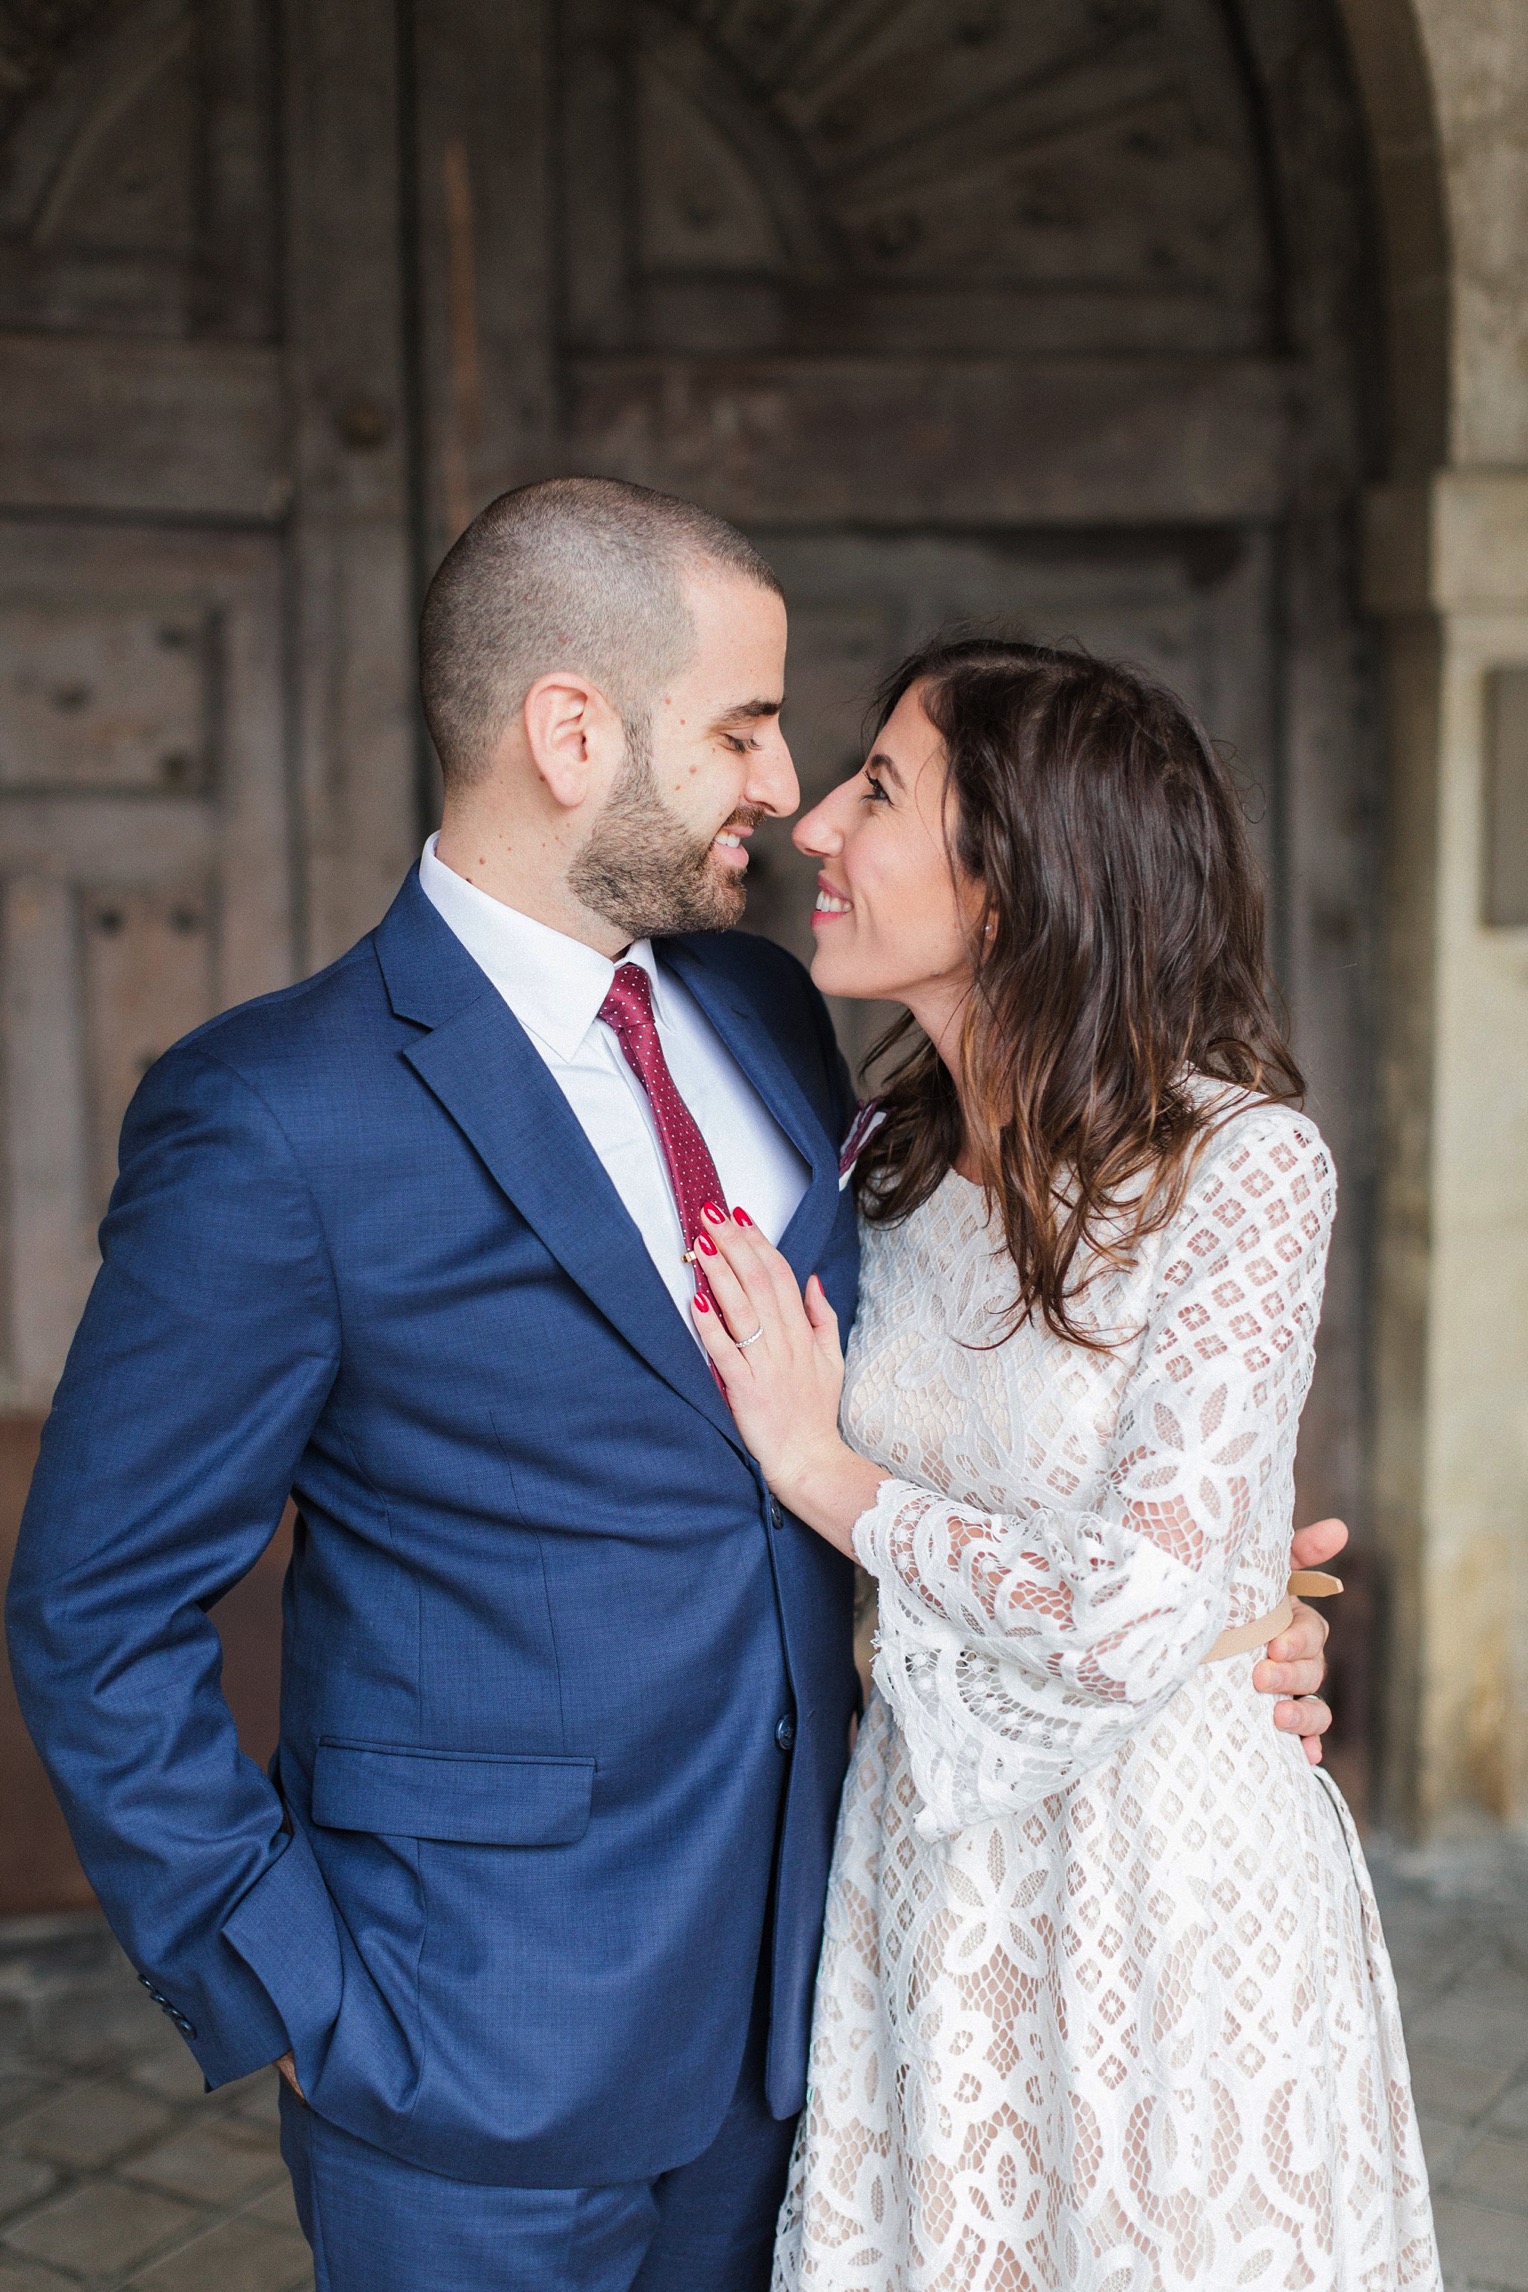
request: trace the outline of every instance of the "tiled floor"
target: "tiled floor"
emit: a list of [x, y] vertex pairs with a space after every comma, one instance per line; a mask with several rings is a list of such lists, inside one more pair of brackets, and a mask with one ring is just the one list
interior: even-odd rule
[[[192, 2060], [93, 1919], [0, 1923], [0, 2292], [303, 2292], [312, 2279], [276, 2147], [275, 2083], [270, 2073], [206, 2098]], [[1528, 2292], [1528, 1862], [1494, 1850], [1423, 1863], [1373, 1847], [1371, 1854], [1401, 1988], [1450, 2292]]]
[[146, 1996], [98, 1920], [0, 1921], [0, 2292], [117, 2292], [307, 2292], [313, 2278], [277, 2149], [275, 2077], [269, 2072], [207, 2098], [198, 2069], [171, 2026]]
[[1414, 2086], [1430, 2168], [1447, 2292], [1528, 2292], [1528, 1852], [1491, 1846], [1423, 1859], [1391, 1854], [1371, 1841], [1369, 1850], [1401, 1993]]

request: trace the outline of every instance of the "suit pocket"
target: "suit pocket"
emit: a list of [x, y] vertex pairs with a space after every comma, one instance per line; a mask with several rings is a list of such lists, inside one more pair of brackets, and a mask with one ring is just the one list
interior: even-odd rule
[[313, 1772], [312, 1819], [320, 1827], [453, 1843], [512, 1846], [568, 1845], [582, 1838], [589, 1825], [595, 1767], [594, 1758], [433, 1751], [323, 1738], [318, 1749]]

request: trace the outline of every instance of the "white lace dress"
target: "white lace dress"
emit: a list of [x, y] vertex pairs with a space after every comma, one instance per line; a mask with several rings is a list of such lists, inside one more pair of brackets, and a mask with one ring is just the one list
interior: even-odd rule
[[1098, 1279], [1097, 1324], [1131, 1333], [1117, 1351], [1093, 1354], [1028, 1325], [992, 1350], [1013, 1278], [987, 1227], [984, 1195], [954, 1174], [901, 1226], [869, 1228], [844, 1400], [847, 1437], [892, 1473], [855, 1537], [881, 1595], [876, 1685], [846, 1785], [816, 2007], [811, 2084], [777, 2248], [776, 2292], [1379, 2292], [1441, 2285], [1392, 1977], [1360, 1848], [1342, 1799], [1250, 1686], [1254, 1655], [1202, 1662], [1220, 1632], [1277, 1606], [1289, 1566], [1296, 1428], [1309, 1381], [1336, 1184], [1320, 1135], [1303, 1116], [1244, 1104], [1204, 1152], [1183, 1209], [1130, 1272]]

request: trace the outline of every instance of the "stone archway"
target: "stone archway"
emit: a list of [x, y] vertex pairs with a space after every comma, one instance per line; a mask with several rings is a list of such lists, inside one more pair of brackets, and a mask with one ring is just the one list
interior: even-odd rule
[[[779, 558], [798, 603], [798, 730], [811, 772], [839, 764], [873, 669], [932, 617], [1001, 615], [1146, 655], [1189, 684], [1260, 785], [1281, 957], [1319, 1110], [1347, 1174], [1347, 1205], [1306, 1456], [1306, 1503], [1363, 1518], [1372, 1230], [1383, 1233], [1379, 1520], [1393, 1578], [1394, 1800], [1495, 1678], [1406, 1729], [1425, 1669], [1436, 1498], [1425, 1492], [1432, 1387], [1430, 1142], [1433, 982], [1416, 983], [1429, 932], [1442, 657], [1432, 577], [1399, 585], [1389, 648], [1396, 1012], [1382, 1148], [1375, 1118], [1377, 802], [1385, 779], [1357, 570], [1358, 505], [1379, 475], [1372, 570], [1387, 580], [1430, 550], [1448, 359], [1440, 175], [1411, 0], [1345, 0], [1362, 101], [1333, 0], [887, 0], [433, 0], [429, 8], [334, 0], [16, 0], [0, 14], [7, 169], [0, 190], [0, 625], [19, 659], [42, 630], [59, 659], [46, 689], [5, 685], [4, 862], [6, 1244], [0, 1396], [23, 1414], [43, 1405], [88, 1264], [105, 1137], [134, 1067], [192, 1016], [331, 956], [373, 920], [416, 841], [429, 783], [412, 716], [411, 617], [416, 584], [475, 505], [503, 486], [559, 467], [597, 467], [694, 492], [755, 530]], [[1389, 253], [1389, 446], [1371, 315], [1376, 215]], [[782, 851], [759, 918], [789, 936], [790, 865]]]
[[[1405, 611], [1389, 614], [1385, 631], [1387, 808], [1380, 1117], [1380, 1186], [1376, 1232], [1374, 1466], [1375, 1530], [1388, 1567], [1383, 1642], [1380, 1806], [1389, 1819], [1414, 1832], [1424, 1819], [1422, 1686], [1424, 1585], [1425, 1313], [1431, 1089], [1434, 1034], [1426, 976], [1433, 935], [1431, 901], [1441, 648], [1430, 600], [1412, 596]], [[1448, 426], [1448, 262], [1443, 173], [1426, 63], [1412, 0], [1345, 0], [1344, 10], [1370, 128], [1385, 250], [1387, 451], [1381, 478], [1409, 488], [1425, 482], [1445, 458]], [[1370, 541], [1370, 572], [1381, 577], [1382, 537]]]
[[1520, 1400], [1528, 1343], [1524, 1272], [1528, 1195], [1523, 1169], [1524, 928], [1491, 910], [1485, 859], [1504, 825], [1491, 789], [1528, 760], [1492, 748], [1493, 680], [1528, 666], [1528, 433], [1519, 404], [1526, 266], [1503, 266], [1502, 167], [1511, 165], [1528, 64], [1518, 15], [1488, 7], [1464, 24], [1423, 0], [1343, 0], [1374, 147], [1387, 254], [1390, 423], [1388, 464], [1368, 506], [1366, 594], [1386, 633], [1389, 828], [1375, 1406], [1376, 1525], [1392, 1571], [1383, 1810], [1413, 1836], [1447, 1836], [1482, 1820], [1520, 1824], [1528, 1804], [1528, 1703], [1521, 1658], [1528, 1473]]

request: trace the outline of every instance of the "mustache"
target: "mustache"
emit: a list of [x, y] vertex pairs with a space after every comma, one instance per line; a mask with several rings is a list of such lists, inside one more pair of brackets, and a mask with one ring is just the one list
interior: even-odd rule
[[763, 807], [745, 805], [737, 808], [713, 834], [720, 834], [736, 828], [752, 832], [767, 815]]

